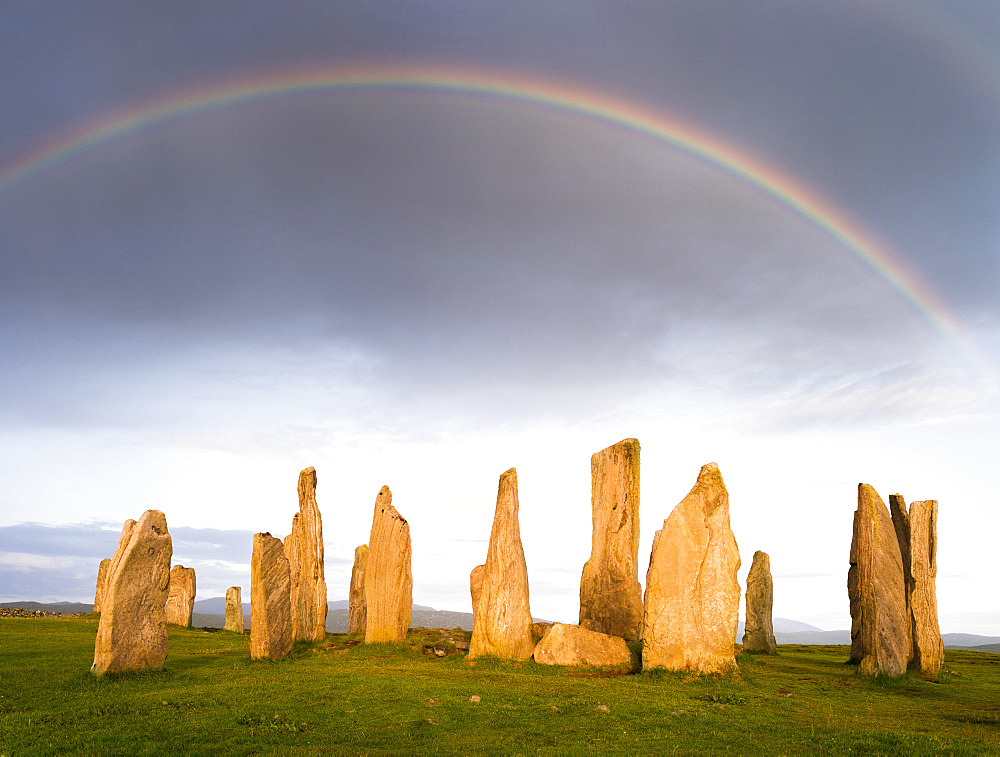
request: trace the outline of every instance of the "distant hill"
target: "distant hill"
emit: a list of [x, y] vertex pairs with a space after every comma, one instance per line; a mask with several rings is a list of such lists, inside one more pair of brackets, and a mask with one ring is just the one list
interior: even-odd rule
[[0, 604], [0, 608], [10, 609], [17, 608], [27, 610], [35, 610], [67, 614], [72, 613], [90, 613], [94, 610], [92, 604], [69, 602], [41, 603], [30, 601], [18, 601]]

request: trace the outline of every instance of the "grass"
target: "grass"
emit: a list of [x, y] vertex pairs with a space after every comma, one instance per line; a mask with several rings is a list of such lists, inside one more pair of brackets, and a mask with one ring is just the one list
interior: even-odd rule
[[[693, 677], [661, 671], [624, 676], [480, 658], [471, 663], [436, 631], [413, 630], [405, 645], [355, 645], [353, 636], [328, 634], [325, 643], [298, 646], [282, 661], [250, 661], [248, 636], [170, 627], [170, 652], [163, 672], [94, 676], [90, 674], [97, 617], [0, 620], [0, 754], [219, 754], [314, 752], [380, 754], [502, 754], [607, 752], [697, 754], [758, 752], [784, 754], [1000, 754], [1000, 655], [948, 650], [940, 681], [927, 681], [910, 673], [898, 680], [867, 680], [846, 664], [847, 646], [781, 646], [777, 657], [740, 654], [738, 676], [722, 679]], [[450, 650], [444, 658], [425, 654], [425, 646], [437, 643]], [[468, 638], [463, 632], [450, 632], [454, 639]]]

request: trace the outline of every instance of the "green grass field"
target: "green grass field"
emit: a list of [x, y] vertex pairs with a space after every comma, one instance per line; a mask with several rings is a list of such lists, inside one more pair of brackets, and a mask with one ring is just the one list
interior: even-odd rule
[[263, 752], [507, 754], [606, 752], [630, 753], [901, 754], [1000, 754], [1000, 654], [948, 651], [940, 681], [932, 682], [910, 675], [894, 681], [865, 680], [846, 664], [847, 646], [781, 646], [779, 657], [739, 656], [739, 677], [698, 679], [662, 672], [607, 677], [591, 671], [480, 659], [471, 664], [458, 652], [439, 658], [422, 653], [424, 645], [438, 641], [437, 631], [412, 631], [407, 645], [346, 646], [352, 637], [328, 634], [325, 644], [297, 646], [290, 657], [276, 662], [249, 660], [249, 636], [170, 627], [170, 652], [164, 672], [91, 676], [96, 615], [79, 618], [0, 619], [0, 753], [238, 754]]

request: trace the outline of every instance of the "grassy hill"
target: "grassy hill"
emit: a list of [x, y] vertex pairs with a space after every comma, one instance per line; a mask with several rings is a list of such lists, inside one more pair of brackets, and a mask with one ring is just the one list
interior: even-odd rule
[[[0, 619], [0, 753], [172, 753], [195, 754], [327, 751], [335, 753], [580, 753], [587, 751], [630, 753], [741, 753], [751, 749], [764, 754], [865, 754], [999, 753], [1000, 737], [1000, 655], [948, 650], [940, 681], [927, 681], [911, 674], [894, 681], [870, 680], [856, 675], [843, 646], [782, 646], [778, 657], [740, 655], [738, 676], [720, 679], [656, 672], [619, 676], [586, 669], [568, 669], [483, 659], [468, 662], [440, 632], [413, 630], [404, 645], [350, 645], [358, 640], [331, 633], [323, 643], [297, 646], [290, 657], [278, 662], [249, 660], [249, 636], [170, 627], [170, 654], [164, 672], [93, 677], [90, 673], [97, 618]], [[434, 642], [450, 652], [441, 658], [423, 653]]]

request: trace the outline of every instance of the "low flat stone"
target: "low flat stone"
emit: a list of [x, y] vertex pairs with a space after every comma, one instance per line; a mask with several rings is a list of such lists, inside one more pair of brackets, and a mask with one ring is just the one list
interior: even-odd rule
[[533, 655], [536, 662], [551, 665], [633, 668], [635, 661], [624, 639], [592, 631], [577, 625], [554, 623], [548, 629], [543, 637], [535, 647]]

